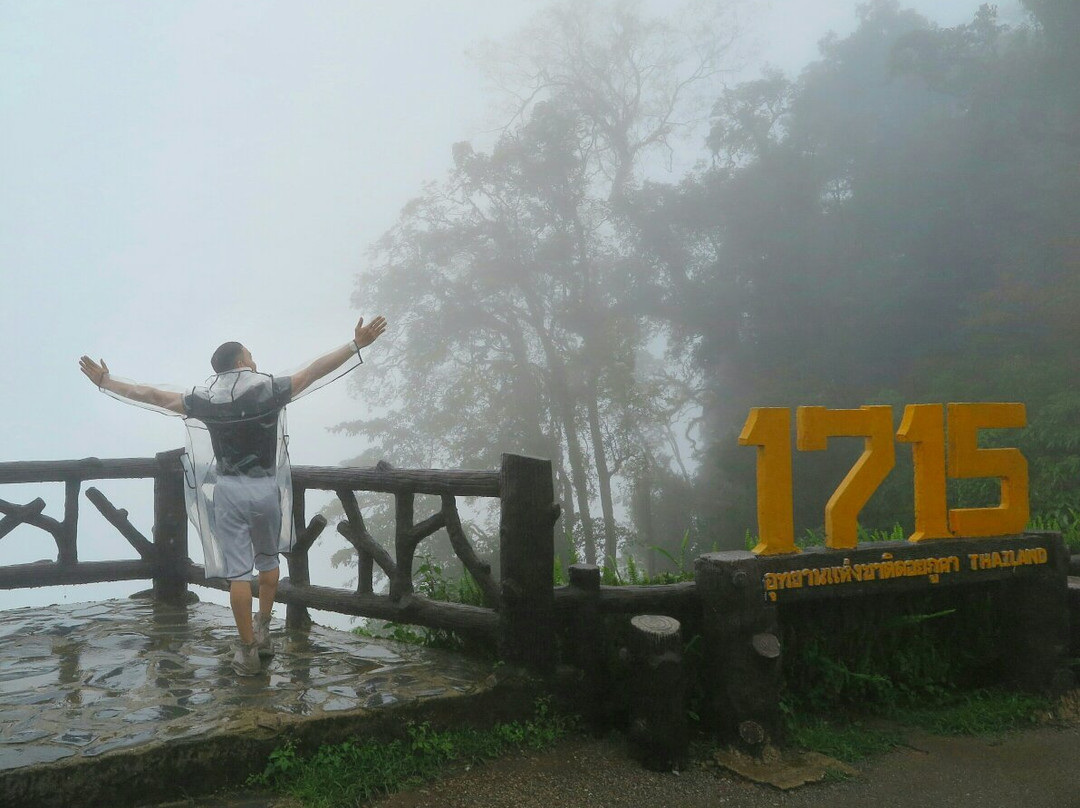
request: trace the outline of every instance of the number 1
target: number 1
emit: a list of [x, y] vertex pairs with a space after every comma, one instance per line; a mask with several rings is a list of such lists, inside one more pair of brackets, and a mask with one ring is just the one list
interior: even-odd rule
[[737, 442], [743, 446], [752, 445], [757, 447], [757, 506], [759, 541], [752, 551], [759, 555], [768, 555], [800, 552], [794, 542], [792, 469], [789, 408], [752, 408]]
[[946, 538], [951, 536], [947, 515], [945, 465], [945, 429], [944, 408], [937, 404], [907, 405], [897, 436], [898, 441], [912, 444], [912, 452], [914, 471], [914, 494], [915, 530], [908, 539], [913, 542], [929, 539]]

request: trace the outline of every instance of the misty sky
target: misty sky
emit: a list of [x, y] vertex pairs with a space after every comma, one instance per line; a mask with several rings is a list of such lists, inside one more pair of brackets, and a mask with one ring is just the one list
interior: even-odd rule
[[[487, 141], [493, 121], [466, 52], [484, 38], [503, 39], [545, 4], [529, 0], [376, 0], [343, 2], [109, 2], [6, 0], [0, 4], [0, 332], [3, 336], [5, 389], [0, 400], [0, 461], [59, 458], [145, 456], [183, 444], [181, 422], [122, 405], [98, 393], [77, 370], [81, 353], [105, 358], [116, 376], [190, 386], [209, 375], [209, 355], [220, 342], [236, 338], [250, 347], [261, 370], [288, 369], [350, 339], [356, 316], [378, 313], [349, 305], [366, 247], [393, 223], [401, 206], [428, 180], [444, 176], [455, 140]], [[746, 43], [758, 43], [741, 75], [749, 79], [765, 60], [794, 73], [816, 55], [816, 42], [830, 29], [846, 35], [855, 25], [853, 0], [745, 2]], [[326, 432], [327, 426], [356, 415], [341, 383], [290, 407], [291, 454], [297, 464], [335, 464], [363, 448]], [[971, 19], [978, 0], [919, 0], [906, 4], [945, 26]], [[19, 535], [48, 543], [46, 534], [22, 528], [0, 544], [0, 565], [53, 555], [49, 548], [23, 549]], [[119, 536], [100, 545], [101, 558], [129, 554]], [[59, 517], [63, 498], [38, 485], [50, 515]], [[0, 498], [27, 502], [39, 493], [6, 488]], [[82, 558], [99, 557], [84, 527], [79, 547]], [[1001, 2], [1003, 19], [1016, 21], [1015, 7]], [[367, 362], [379, 362], [378, 345], [367, 351]]]

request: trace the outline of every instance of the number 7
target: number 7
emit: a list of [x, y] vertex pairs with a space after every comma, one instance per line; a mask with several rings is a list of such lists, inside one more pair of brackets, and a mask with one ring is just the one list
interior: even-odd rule
[[865, 438], [864, 451], [829, 499], [825, 508], [825, 524], [826, 546], [832, 548], [853, 548], [857, 546], [858, 525], [857, 520], [860, 511], [894, 466], [895, 458], [893, 435], [892, 408], [886, 404], [847, 410], [831, 409], [818, 406], [799, 407], [796, 412], [797, 448], [801, 451], [825, 450], [830, 436], [861, 436]]

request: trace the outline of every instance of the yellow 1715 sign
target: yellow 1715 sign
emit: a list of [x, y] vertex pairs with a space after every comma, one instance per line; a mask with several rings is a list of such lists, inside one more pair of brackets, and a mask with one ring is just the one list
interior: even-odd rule
[[[908, 538], [915, 542], [925, 539], [1008, 535], [1023, 532], [1029, 517], [1027, 462], [1016, 448], [978, 448], [979, 429], [1025, 427], [1026, 413], [1023, 403], [908, 404], [895, 439], [911, 445], [914, 470], [915, 533]], [[831, 437], [852, 436], [865, 438], [864, 451], [825, 505], [826, 545], [831, 548], [853, 548], [857, 544], [857, 515], [895, 464], [892, 407], [885, 405], [846, 409], [805, 406], [796, 409], [796, 444], [799, 451], [825, 450]], [[757, 446], [757, 498], [759, 542], [752, 552], [763, 555], [799, 552], [794, 544], [790, 408], [753, 408], [738, 439], [740, 445]], [[997, 507], [961, 509], [946, 508], [946, 475], [950, 478], [1000, 478], [1001, 498]]]

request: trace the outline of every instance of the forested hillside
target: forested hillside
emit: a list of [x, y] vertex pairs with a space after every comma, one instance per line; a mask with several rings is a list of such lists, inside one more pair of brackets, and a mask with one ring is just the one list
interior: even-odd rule
[[[518, 40], [490, 47], [483, 61], [507, 113], [503, 132], [489, 150], [456, 143], [448, 176], [428, 184], [372, 250], [357, 285], [356, 302], [396, 323], [392, 354], [357, 391], [365, 417], [341, 425], [374, 445], [358, 462], [387, 458], [396, 465], [496, 467], [500, 451], [524, 452], [553, 458], [567, 533], [582, 558], [604, 560], [631, 554], [660, 566], [654, 546], [672, 553], [736, 546], [755, 528], [754, 451], [735, 443], [750, 406], [892, 404], [898, 422], [905, 403], [1018, 400], [1027, 403], [1028, 429], [991, 436], [1023, 450], [1030, 464], [1033, 514], [1067, 516], [1080, 502], [1080, 393], [1075, 384], [1080, 336], [1080, 6], [1071, 0], [1026, 0], [1027, 23], [1005, 27], [988, 5], [962, 26], [944, 29], [889, 0], [859, 7], [859, 26], [849, 37], [824, 36], [819, 58], [794, 77], [774, 70], [723, 91], [712, 89], [739, 34], [732, 17], [651, 19], [636, 4], [574, 4], [549, 8]], [[825, 452], [795, 454], [796, 531], [819, 528], [826, 499], [862, 447], [852, 438]], [[910, 455], [901, 449], [896, 468], [862, 514], [866, 526], [912, 525]], [[650, 181], [650, 164], [690, 152], [698, 164], [675, 184]], [[976, 483], [950, 491], [950, 504], [994, 504], [995, 486]]]

